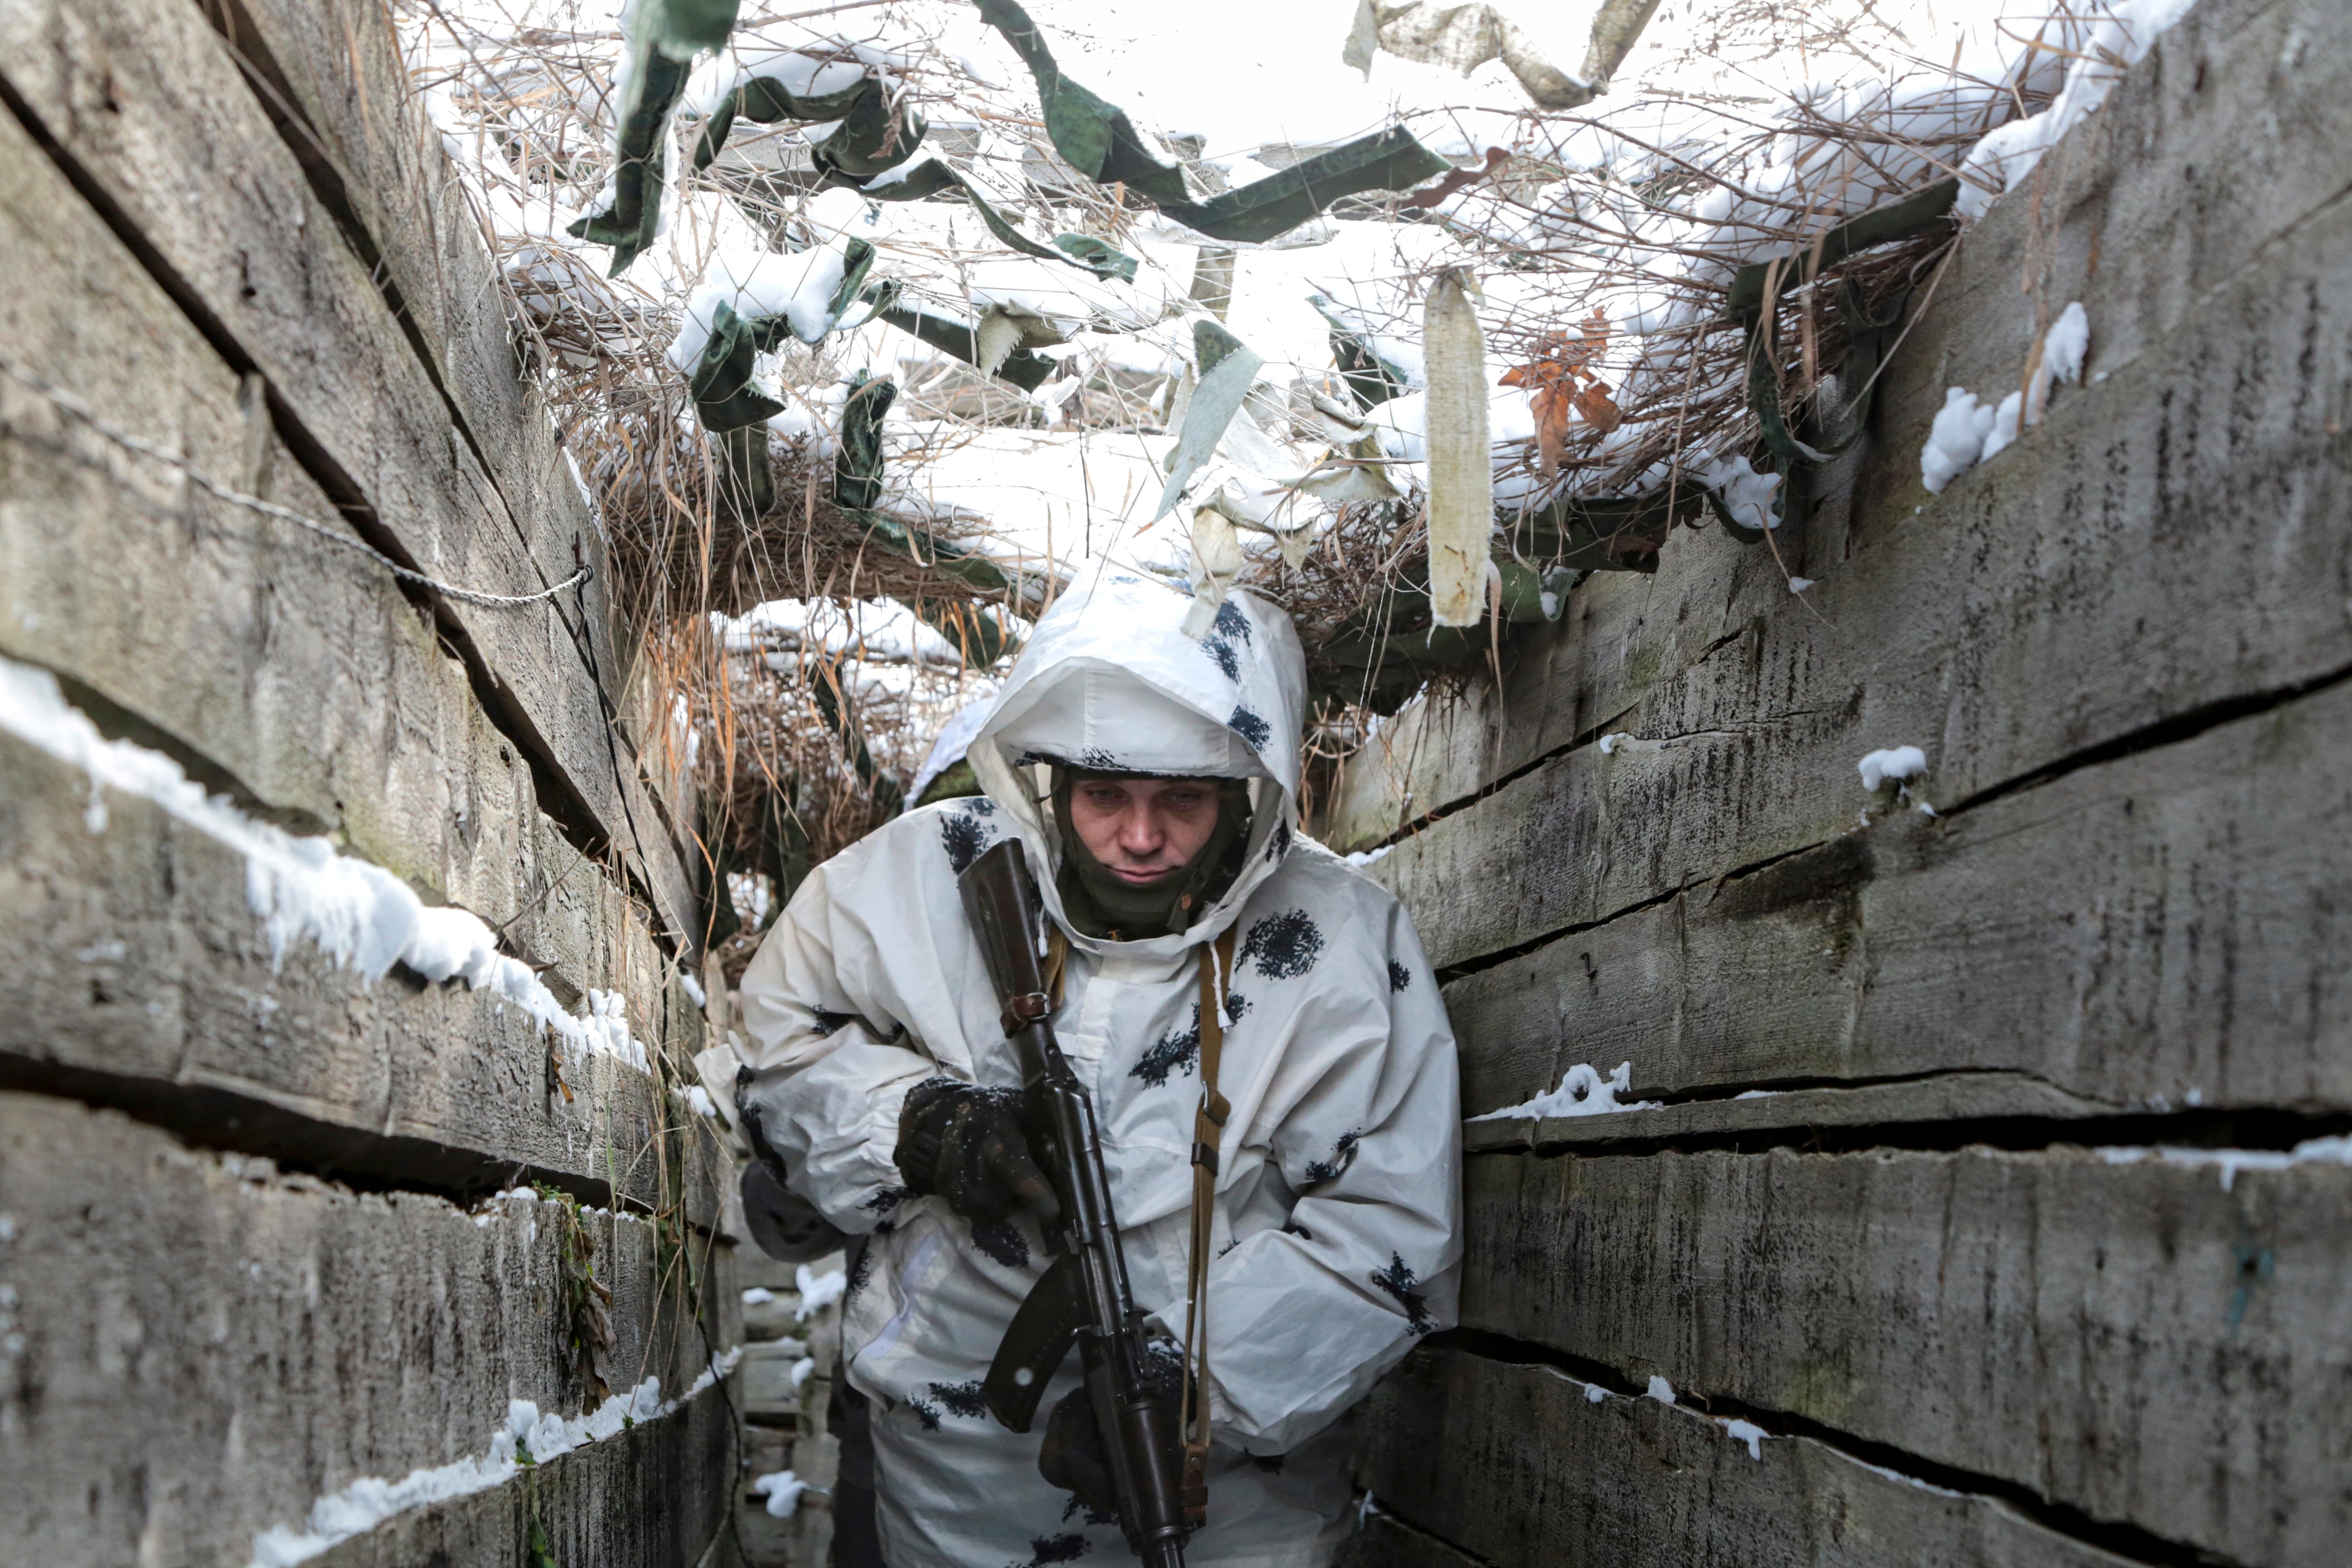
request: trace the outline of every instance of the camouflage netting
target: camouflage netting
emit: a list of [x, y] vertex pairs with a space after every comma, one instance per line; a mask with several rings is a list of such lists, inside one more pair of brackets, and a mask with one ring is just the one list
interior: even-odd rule
[[[2080, 70], [2120, 66], [2099, 0], [2020, 8], [1985, 0], [1987, 42], [1928, 58], [1882, 5], [1720, 4], [1669, 37], [1643, 38], [1644, 5], [1604, 6], [1580, 77], [1545, 62], [1504, 22], [1438, 37], [1399, 7], [1371, 5], [1334, 48], [1486, 70], [1484, 108], [1427, 111], [1346, 142], [1213, 163], [1196, 141], [1158, 135], [1066, 74], [1051, 34], [1004, 0], [965, 10], [929, 0], [747, 24], [725, 0], [630, 0], [618, 34], [559, 4], [520, 16], [395, 0], [415, 69], [500, 263], [521, 339], [604, 527], [617, 592], [695, 768], [718, 900], [714, 940], [755, 904], [772, 913], [804, 869], [899, 809], [941, 724], [976, 698], [1074, 567], [1108, 551], [1213, 597], [1239, 581], [1297, 616], [1324, 708], [1312, 747], [1334, 756], [1432, 678], [1488, 661], [1513, 625], [1551, 619], [1585, 573], [1654, 570], [1677, 529], [1720, 533], [1706, 548], [1766, 547], [1866, 413], [1871, 383], [1967, 216], [2019, 168], [2016, 133]], [[1477, 287], [1492, 416], [1492, 565], [1474, 597], [1500, 625], [1433, 622], [1422, 301], [1446, 270]], [[1333, 260], [1312, 294], [1320, 341], [1275, 360], [1225, 330], [1235, 295], [1308, 238]], [[967, 35], [983, 25], [1024, 74], [983, 77]]]

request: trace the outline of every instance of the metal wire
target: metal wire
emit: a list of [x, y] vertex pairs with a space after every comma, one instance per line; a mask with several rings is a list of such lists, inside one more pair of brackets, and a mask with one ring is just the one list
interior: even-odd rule
[[583, 563], [571, 577], [547, 589], [529, 595], [498, 595], [454, 584], [403, 564], [347, 532], [290, 509], [242, 491], [211, 478], [184, 454], [125, 431], [108, 422], [79, 396], [31, 371], [5, 352], [0, 350], [0, 371], [119, 447], [176, 468], [200, 488], [225, 501], [293, 524], [333, 542], [368, 556], [395, 576], [456, 600], [494, 607], [520, 606], [547, 601], [589, 580], [593, 568]]

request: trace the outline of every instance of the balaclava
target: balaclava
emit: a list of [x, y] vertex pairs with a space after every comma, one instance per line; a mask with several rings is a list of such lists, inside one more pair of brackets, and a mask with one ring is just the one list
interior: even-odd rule
[[1232, 778], [1205, 780], [1217, 787], [1218, 820], [1209, 838], [1189, 862], [1150, 883], [1135, 886], [1120, 879], [1093, 854], [1071, 823], [1070, 802], [1075, 785], [1087, 779], [1164, 776], [1055, 764], [1052, 771], [1052, 810], [1061, 849], [1057, 883], [1066, 914], [1079, 931], [1099, 938], [1133, 941], [1181, 932], [1231, 885], [1244, 859], [1251, 817], [1248, 781]]

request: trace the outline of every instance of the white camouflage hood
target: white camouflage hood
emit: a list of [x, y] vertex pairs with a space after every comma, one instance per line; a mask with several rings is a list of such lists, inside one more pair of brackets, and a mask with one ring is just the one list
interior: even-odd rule
[[1231, 925], [1252, 890], [1279, 866], [1292, 845], [1306, 700], [1304, 656], [1288, 616], [1243, 592], [1231, 593], [1204, 637], [1187, 637], [1181, 626], [1193, 601], [1180, 590], [1116, 572], [1072, 588], [1040, 619], [1002, 695], [966, 753], [983, 789], [1012, 818], [1037, 867], [1045, 906], [1076, 942], [1095, 942], [1069, 928], [1052, 874], [1060, 860], [1059, 837], [1044, 807], [1049, 763], [1177, 776], [1252, 778], [1253, 816], [1244, 868], [1201, 919], [1181, 935], [1152, 940], [1178, 946], [1209, 941]]

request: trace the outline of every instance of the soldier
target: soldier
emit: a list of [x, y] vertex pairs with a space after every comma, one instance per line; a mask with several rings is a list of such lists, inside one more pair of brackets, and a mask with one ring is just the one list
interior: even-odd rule
[[1303, 655], [1286, 615], [1236, 593], [1201, 637], [1183, 633], [1189, 600], [1161, 585], [1116, 574], [1067, 594], [1043, 617], [968, 754], [985, 793], [904, 815], [812, 873], [765, 940], [740, 988], [752, 1068], [738, 1096], [764, 1160], [836, 1227], [870, 1239], [856, 1256], [844, 1316], [843, 1377], [871, 1402], [881, 1552], [893, 1568], [986, 1568], [1129, 1556], [1093, 1478], [1103, 1473], [1072, 1360], [1045, 1392], [1055, 1446], [1041, 1458], [1041, 1433], [1017, 1436], [990, 1419], [980, 1385], [1009, 1321], [1046, 1263], [1039, 1225], [1056, 1206], [1017, 1112], [1018, 1070], [955, 879], [1003, 836], [1018, 835], [1066, 950], [1053, 1024], [1094, 1101], [1134, 1297], [1171, 1336], [1183, 1333], [1202, 1051], [1201, 966], [1227, 934], [1219, 1089], [1232, 1105], [1216, 1159], [1207, 1284], [1208, 1522], [1187, 1547], [1192, 1564], [1305, 1568], [1330, 1561], [1350, 1524], [1346, 1412], [1418, 1337], [1452, 1321], [1458, 1254], [1459, 1122], [1454, 1047], [1431, 972], [1406, 914], [1387, 893], [1294, 829], [1305, 697]]

